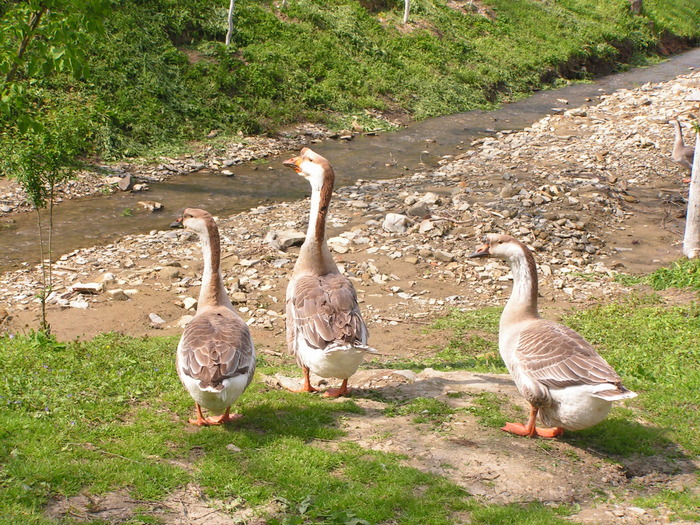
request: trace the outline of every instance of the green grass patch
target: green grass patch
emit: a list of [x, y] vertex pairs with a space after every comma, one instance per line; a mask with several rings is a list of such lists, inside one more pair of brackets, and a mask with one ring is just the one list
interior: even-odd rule
[[[352, 400], [332, 401], [317, 396], [292, 394], [255, 381], [234, 408], [245, 417], [231, 426], [194, 429], [185, 422], [192, 414], [194, 405], [177, 378], [173, 360], [178, 337], [134, 338], [109, 333], [88, 341], [61, 343], [40, 334], [25, 336], [0, 338], [0, 469], [0, 506], [3, 510], [2, 523], [55, 523], [44, 515], [44, 508], [52, 499], [85, 493], [95, 495], [123, 489], [133, 498], [156, 502], [191, 484], [224, 503], [224, 508], [254, 508], [271, 524], [453, 524], [476, 512], [476, 523], [488, 523], [492, 516], [516, 516], [522, 523], [556, 523], [557, 511], [537, 506], [484, 506], [469, 497], [461, 488], [443, 478], [404, 466], [404, 457], [364, 449], [353, 443], [343, 442], [339, 422], [348, 415], [363, 411]], [[419, 399], [398, 410], [438, 422], [450, 417], [451, 408], [434, 399]], [[130, 523], [154, 523], [152, 515], [137, 513]], [[278, 509], [266, 516], [268, 508]]]
[[396, 402], [390, 403], [384, 411], [384, 414], [389, 417], [393, 417], [401, 415], [413, 415], [413, 423], [428, 423], [437, 426], [449, 421], [451, 415], [456, 411], [446, 403], [433, 398], [427, 398], [419, 397], [404, 403]]
[[453, 310], [446, 316], [437, 320], [428, 329], [428, 333], [439, 331], [449, 334], [449, 341], [443, 348], [439, 348], [435, 354], [411, 360], [398, 359], [382, 365], [396, 369], [400, 368], [418, 370], [429, 367], [442, 371], [461, 370], [489, 373], [506, 373], [507, 371], [498, 351], [498, 325], [502, 308], [498, 307], [493, 307], [469, 311]]
[[[67, 112], [80, 109], [89, 122], [88, 148], [103, 157], [175, 155], [190, 140], [202, 140], [212, 128], [222, 131], [218, 139], [236, 137], [236, 133], [269, 133], [289, 123], [312, 120], [340, 129], [355, 122], [366, 129], [387, 128], [378, 112], [399, 113], [415, 119], [491, 107], [500, 102], [517, 100], [536, 89], [589, 79], [592, 73], [611, 71], [624, 63], [643, 64], [654, 60], [665, 36], [673, 35], [690, 43], [700, 38], [700, 20], [694, 0], [648, 0], [641, 15], [632, 16], [625, 1], [571, 0], [564, 2], [493, 0], [486, 5], [486, 15], [470, 4], [425, 0], [411, 4], [410, 24], [403, 26], [401, 2], [342, 0], [305, 0], [282, 3], [247, 0], [236, 1], [232, 42], [228, 48], [223, 45], [227, 29], [226, 5], [217, 0], [154, 0], [148, 2], [125, 0], [113, 3], [105, 23], [107, 33], [90, 39], [87, 77], [75, 79], [62, 74], [46, 77], [34, 71], [24, 86], [41, 107], [59, 99]], [[19, 45], [8, 30], [8, 47], [17, 49]]]
[[694, 259], [682, 259], [674, 263], [668, 267], [662, 267], [648, 275], [640, 277], [621, 274], [616, 277], [617, 281], [625, 285], [646, 284], [657, 290], [662, 290], [670, 288], [684, 288], [694, 290], [700, 290], [700, 259], [696, 258]]
[[[700, 427], [700, 369], [697, 365], [700, 360], [700, 310], [696, 304], [668, 307], [652, 305], [640, 306], [636, 300], [631, 303], [603, 305], [573, 314], [566, 319], [567, 323], [594, 344], [621, 376], [625, 385], [638, 393], [639, 397], [626, 403], [630, 410], [617, 407], [605, 422], [591, 429], [573, 434], [578, 438], [597, 441], [597, 447], [615, 454], [650, 453], [660, 444], [670, 446], [675, 443], [691, 454], [700, 454], [700, 439], [695, 429]], [[651, 423], [652, 425], [636, 423], [636, 419]]]

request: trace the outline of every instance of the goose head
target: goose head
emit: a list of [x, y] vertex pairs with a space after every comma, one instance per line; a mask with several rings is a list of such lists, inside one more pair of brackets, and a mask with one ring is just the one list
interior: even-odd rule
[[522, 255], [524, 246], [521, 242], [508, 235], [502, 234], [489, 234], [485, 236], [483, 244], [478, 247], [473, 253], [468, 256], [469, 258], [488, 257], [492, 257], [508, 261]]
[[291, 168], [298, 174], [306, 179], [311, 184], [312, 190], [320, 190], [326, 181], [333, 183], [334, 179], [334, 172], [328, 161], [324, 157], [305, 147], [301, 150], [300, 155], [284, 161], [283, 165]]
[[207, 235], [212, 225], [215, 224], [213, 216], [208, 212], [204, 210], [193, 208], [186, 208], [180, 220], [182, 226], [186, 229], [194, 232], [200, 235]]

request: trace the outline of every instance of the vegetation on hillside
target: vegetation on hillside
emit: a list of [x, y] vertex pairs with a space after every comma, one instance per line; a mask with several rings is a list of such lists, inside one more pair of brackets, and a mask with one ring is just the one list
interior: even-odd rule
[[[377, 126], [377, 111], [404, 115], [415, 119], [490, 106], [563, 78], [583, 79], [600, 70], [613, 68], [618, 61], [635, 63], [660, 50], [692, 44], [700, 40], [700, 18], [693, 0], [645, 0], [642, 16], [631, 15], [628, 1], [575, 0], [553, 1], [518, 0], [458, 1], [419, 0], [412, 2], [410, 22], [402, 26], [402, 3], [398, 0], [289, 0], [285, 2], [237, 1], [232, 46], [224, 47], [227, 3], [216, 0], [157, 0], [151, 1], [111, 0], [104, 33], [90, 33], [86, 52], [87, 66], [77, 78], [68, 74], [31, 75], [25, 70], [18, 73], [33, 80], [25, 86], [43, 110], [74, 108], [81, 121], [87, 120], [91, 132], [85, 135], [87, 150], [106, 158], [143, 154], [192, 139], [201, 139], [213, 128], [228, 133], [266, 133], [292, 122], [312, 120], [343, 128], [355, 120], [361, 125]], [[16, 2], [8, 2], [0, 12], [4, 19]]]

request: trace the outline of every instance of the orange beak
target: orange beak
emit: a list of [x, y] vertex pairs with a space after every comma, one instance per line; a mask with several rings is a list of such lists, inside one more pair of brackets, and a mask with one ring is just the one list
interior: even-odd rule
[[301, 157], [297, 156], [287, 160], [283, 161], [283, 165], [292, 168], [295, 172], [300, 173], [301, 171], [300, 165], [302, 161]]
[[485, 244], [480, 245], [474, 252], [467, 256], [469, 258], [486, 257], [490, 255], [489, 247], [490, 249], [490, 247], [488, 243], [483, 243]]

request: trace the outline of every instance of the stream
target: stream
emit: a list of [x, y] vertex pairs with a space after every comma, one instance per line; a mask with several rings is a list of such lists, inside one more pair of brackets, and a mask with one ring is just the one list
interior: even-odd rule
[[[586, 104], [595, 105], [600, 96], [625, 88], [633, 88], [648, 82], [665, 81], [700, 66], [700, 49], [695, 49], [672, 57], [660, 64], [600, 78], [591, 83], [574, 85], [554, 90], [540, 91], [527, 98], [492, 111], [478, 110], [431, 119], [413, 124], [398, 131], [370, 136], [361, 134], [350, 141], [330, 140], [312, 145], [313, 149], [329, 159], [336, 172], [336, 186], [347, 185], [358, 179], [386, 179], [436, 168], [441, 157], [465, 152], [473, 140], [503, 130], [521, 130], [557, 108], [568, 109]], [[150, 184], [150, 191], [137, 193], [120, 192], [110, 195], [88, 197], [64, 201], [54, 208], [54, 228], [53, 251], [55, 257], [79, 248], [110, 243], [126, 235], [165, 229], [187, 207], [203, 208], [215, 215], [230, 215], [266, 203], [300, 199], [309, 193], [308, 183], [281, 164], [283, 160], [299, 153], [291, 151], [284, 155], [232, 167], [235, 177], [227, 177], [218, 173], [201, 172], [175, 177], [166, 182]], [[23, 264], [34, 265], [40, 261], [35, 213], [19, 213], [14, 216], [15, 222], [0, 230], [0, 272], [20, 268]], [[147, 212], [137, 203], [142, 200], [153, 200], [162, 203], [165, 209], [158, 213]], [[559, 99], [569, 101], [565, 106]]]

